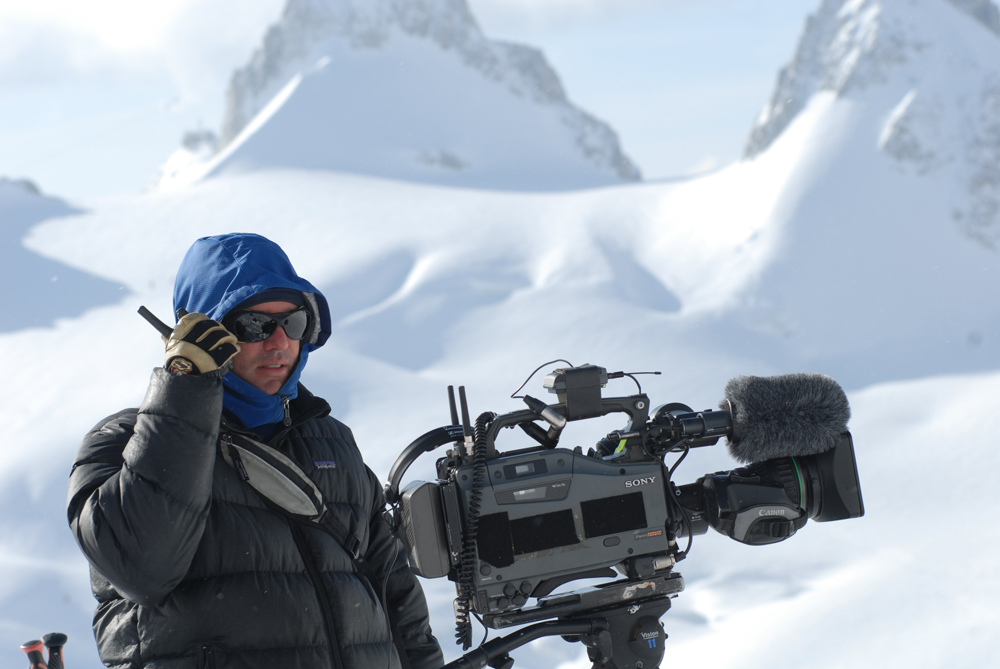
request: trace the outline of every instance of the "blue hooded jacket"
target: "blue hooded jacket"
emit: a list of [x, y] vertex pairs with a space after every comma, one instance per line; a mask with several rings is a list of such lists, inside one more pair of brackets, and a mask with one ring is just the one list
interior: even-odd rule
[[283, 400], [297, 398], [299, 377], [307, 361], [309, 353], [323, 345], [331, 334], [331, 317], [326, 299], [312, 284], [297, 275], [288, 258], [278, 245], [262, 236], [250, 233], [232, 233], [198, 239], [187, 252], [177, 273], [173, 296], [174, 313], [181, 307], [189, 312], [203, 313], [219, 322], [233, 308], [256, 295], [272, 289], [289, 289], [301, 292], [312, 317], [312, 326], [301, 341], [299, 362], [289, 379], [275, 395], [268, 395], [231, 373], [224, 377], [224, 408], [233, 414], [248, 428], [267, 428], [283, 419]]

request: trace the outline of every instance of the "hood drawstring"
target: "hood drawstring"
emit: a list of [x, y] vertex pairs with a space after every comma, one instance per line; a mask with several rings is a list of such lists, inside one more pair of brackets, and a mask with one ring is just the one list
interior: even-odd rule
[[284, 396], [282, 402], [284, 413], [283, 423], [286, 427], [291, 425], [290, 406], [290, 399], [288, 396]]

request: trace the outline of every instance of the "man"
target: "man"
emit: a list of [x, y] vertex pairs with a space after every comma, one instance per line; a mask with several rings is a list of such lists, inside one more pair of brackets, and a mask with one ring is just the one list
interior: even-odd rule
[[[315, 668], [441, 667], [444, 659], [429, 626], [426, 602], [402, 550], [382, 515], [384, 503], [380, 482], [364, 464], [350, 430], [329, 415], [330, 406], [297, 382], [310, 354], [326, 342], [332, 327], [324, 295], [296, 274], [284, 252], [275, 243], [253, 234], [232, 234], [196, 240], [182, 262], [174, 285], [174, 308], [186, 310], [167, 341], [165, 368], [155, 368], [143, 404], [102, 420], [82, 441], [70, 479], [68, 506], [69, 525], [92, 566], [92, 586], [98, 605], [93, 624], [101, 658], [109, 668]], [[315, 483], [332, 517], [359, 541], [351, 546], [315, 524], [294, 519], [250, 486], [248, 476], [221, 453], [220, 435], [268, 444], [292, 461]]]

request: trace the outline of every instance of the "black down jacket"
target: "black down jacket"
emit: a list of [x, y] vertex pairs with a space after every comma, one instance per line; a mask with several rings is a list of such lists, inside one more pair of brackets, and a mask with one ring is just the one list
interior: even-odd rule
[[[328, 534], [271, 510], [220, 456], [217, 446], [223, 395], [221, 379], [172, 375], [157, 368], [141, 408], [118, 413], [101, 422], [83, 440], [70, 478], [68, 509], [70, 527], [92, 566], [92, 586], [98, 605], [93, 624], [100, 655], [107, 667], [133, 668], [395, 668], [400, 666], [384, 611], [367, 580], [358, 574], [347, 552]], [[269, 441], [294, 460], [317, 483], [331, 511], [361, 536], [361, 551], [383, 582], [412, 667], [422, 669], [443, 665], [440, 648], [431, 633], [424, 596], [401, 547], [382, 516], [384, 500], [379, 482], [363, 462], [349, 428], [329, 416], [329, 405], [300, 386], [298, 398], [290, 403], [291, 423]]]

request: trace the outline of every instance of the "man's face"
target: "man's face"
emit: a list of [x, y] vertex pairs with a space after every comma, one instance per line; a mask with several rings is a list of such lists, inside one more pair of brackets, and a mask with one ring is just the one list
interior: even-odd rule
[[[297, 363], [300, 349], [300, 341], [288, 338], [283, 328], [278, 327], [270, 337], [262, 342], [250, 343], [240, 343], [240, 352], [234, 357], [232, 370], [237, 376], [258, 389], [270, 395], [276, 394], [289, 378]], [[258, 304], [248, 310], [268, 314], [283, 313], [295, 310], [297, 306], [289, 302], [276, 301]]]

